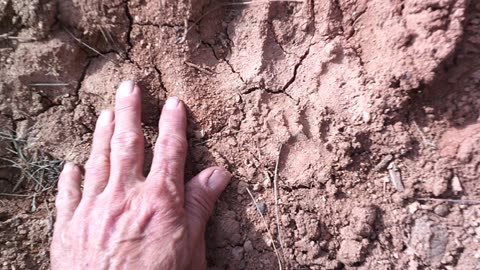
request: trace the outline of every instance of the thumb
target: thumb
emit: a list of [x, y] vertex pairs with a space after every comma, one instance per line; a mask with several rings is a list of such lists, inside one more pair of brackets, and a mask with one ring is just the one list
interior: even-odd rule
[[193, 227], [192, 229], [196, 230], [203, 231], [209, 218], [213, 211], [215, 203], [218, 198], [230, 181], [231, 175], [228, 171], [220, 167], [211, 167], [201, 172], [189, 181], [186, 186], [185, 205], [188, 221]]

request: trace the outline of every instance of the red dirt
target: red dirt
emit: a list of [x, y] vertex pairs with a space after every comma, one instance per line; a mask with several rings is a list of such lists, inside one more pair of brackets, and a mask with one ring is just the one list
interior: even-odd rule
[[[479, 174], [480, 46], [480, 4], [473, 1], [434, 0], [265, 2], [246, 4], [211, 0], [181, 1], [89, 1], [67, 0], [11, 1], [0, 2], [0, 75], [0, 123], [3, 129], [27, 141], [29, 149], [39, 149], [59, 159], [84, 163], [88, 153], [94, 122], [100, 110], [111, 106], [116, 86], [123, 79], [135, 79], [144, 91], [143, 120], [147, 143], [145, 151], [149, 161], [156, 132], [159, 112], [166, 97], [175, 95], [184, 100], [189, 110], [189, 159], [186, 172], [189, 177], [212, 164], [225, 165], [235, 176], [219, 202], [207, 233], [209, 268], [214, 269], [278, 269], [271, 241], [245, 188], [250, 186], [258, 200], [266, 206], [265, 217], [279, 247], [278, 235], [282, 236], [286, 269], [476, 269], [480, 267], [480, 206], [425, 200], [420, 198], [480, 200]], [[42, 195], [36, 211], [30, 211], [30, 199], [0, 196], [0, 258], [3, 269], [48, 268], [49, 215], [46, 206], [53, 208], [53, 191]], [[388, 178], [386, 157], [390, 157], [399, 169], [405, 192], [396, 191]], [[272, 184], [277, 158], [281, 233], [277, 229]], [[6, 192], [16, 180], [13, 168], [0, 168], [0, 180]], [[0, 155], [8, 159], [11, 155], [0, 142]], [[36, 83], [55, 83], [64, 86], [31, 86]]]

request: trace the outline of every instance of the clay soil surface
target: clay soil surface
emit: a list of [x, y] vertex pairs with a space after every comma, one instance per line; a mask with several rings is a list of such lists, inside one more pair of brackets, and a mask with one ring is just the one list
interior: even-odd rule
[[[166, 97], [175, 95], [183, 99], [189, 110], [189, 152], [187, 170], [188, 178], [211, 164], [224, 165], [235, 176], [218, 203], [207, 232], [209, 269], [279, 269], [273, 243], [278, 249], [284, 269], [480, 269], [480, 29], [480, 2], [460, 0], [306, 0], [302, 1], [132, 0], [0, 0], [0, 269], [47, 269], [49, 265], [49, 245], [54, 217], [55, 180], [64, 159], [83, 165], [88, 155], [95, 120], [102, 109], [111, 107], [115, 90], [121, 80], [134, 79], [143, 90], [143, 123], [146, 139], [145, 156], [150, 160], [160, 111]], [[251, 190], [273, 236], [272, 240], [246, 188]], [[278, 184], [278, 197], [274, 196], [274, 182]]]

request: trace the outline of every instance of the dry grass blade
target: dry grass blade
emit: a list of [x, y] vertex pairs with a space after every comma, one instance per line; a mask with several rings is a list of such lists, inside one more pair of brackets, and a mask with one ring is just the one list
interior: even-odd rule
[[96, 49], [82, 41], [81, 39], [77, 37], [70, 31], [65, 27], [63, 25], [63, 29], [74, 39], [81, 44], [97, 54], [108, 60], [109, 60], [106, 56]]
[[246, 189], [252, 200], [255, 206], [257, 211], [260, 216], [268, 234], [272, 242], [272, 247], [273, 245], [274, 252], [276, 255], [279, 267], [280, 270], [284, 269], [283, 268], [282, 265], [282, 261], [278, 250], [275, 244], [275, 242], [272, 234], [269, 229], [268, 224], [264, 216], [258, 206], [258, 203], [252, 193], [248, 187]]
[[460, 199], [450, 199], [432, 198], [417, 198], [417, 200], [424, 201], [429, 201], [446, 202], [458, 204], [471, 205], [476, 205], [480, 204], [480, 200]]
[[204, 68], [200, 66], [195, 64], [188, 61], [184, 61], [184, 63], [188, 66], [198, 70], [199, 71], [200, 71], [208, 75], [213, 75], [214, 73], [214, 72], [206, 68]]
[[282, 256], [285, 262], [286, 260], [284, 254], [284, 250], [283, 235], [280, 221], [280, 217], [278, 203], [278, 170], [280, 159], [281, 154], [283, 146], [283, 143], [279, 148], [276, 162], [275, 167], [273, 183], [274, 192], [275, 208], [275, 212], [276, 222], [278, 234], [278, 240], [280, 244]]
[[427, 146], [432, 147], [430, 148], [436, 149], [436, 147], [435, 143], [430, 140], [427, 139], [424, 133], [420, 128], [416, 122], [417, 121], [413, 121], [413, 125], [416, 130], [419, 134], [422, 139], [423, 143]]
[[248, 5], [263, 4], [273, 2], [286, 2], [299, 3], [303, 3], [306, 1], [302, 0], [255, 0], [251, 1], [237, 2], [227, 3], [223, 4], [226, 6], [244, 5]]
[[28, 86], [50, 86], [55, 87], [55, 86], [59, 87], [64, 86], [69, 86], [69, 84], [67, 83], [31, 83], [33, 84], [28, 84]]
[[[5, 141], [11, 145], [11, 147], [6, 149], [11, 153], [11, 156], [0, 159], [7, 163], [7, 167], [17, 169], [20, 175], [10, 193], [1, 193], [2, 196], [27, 196], [35, 198], [38, 195], [51, 189], [55, 185], [63, 165], [63, 161], [53, 159], [48, 155], [39, 151], [26, 151], [27, 147], [27, 143], [26, 141], [16, 137], [13, 132], [8, 133], [0, 132], [0, 141]], [[23, 184], [33, 184], [33, 190], [31, 194], [18, 194], [16, 193]], [[35, 201], [32, 202], [34, 205]]]

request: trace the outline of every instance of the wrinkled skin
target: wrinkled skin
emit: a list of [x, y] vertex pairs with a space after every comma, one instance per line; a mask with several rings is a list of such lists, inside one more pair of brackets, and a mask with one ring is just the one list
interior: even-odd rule
[[183, 103], [174, 97], [168, 99], [163, 109], [159, 123], [159, 135], [156, 143], [151, 170], [146, 178], [142, 173], [144, 154], [144, 140], [141, 125], [141, 90], [130, 81], [124, 81], [117, 90], [115, 111], [102, 111], [96, 125], [90, 157], [85, 166], [84, 185], [81, 190], [81, 170], [71, 162], [66, 164], [61, 174], [58, 185], [58, 195], [56, 201], [57, 215], [51, 247], [51, 259], [52, 269], [205, 269], [206, 265], [204, 236], [206, 223], [212, 211], [216, 200], [230, 180], [230, 174], [222, 168], [214, 167], [204, 170], [184, 185], [184, 168], [187, 149], [186, 128], [186, 113]]

